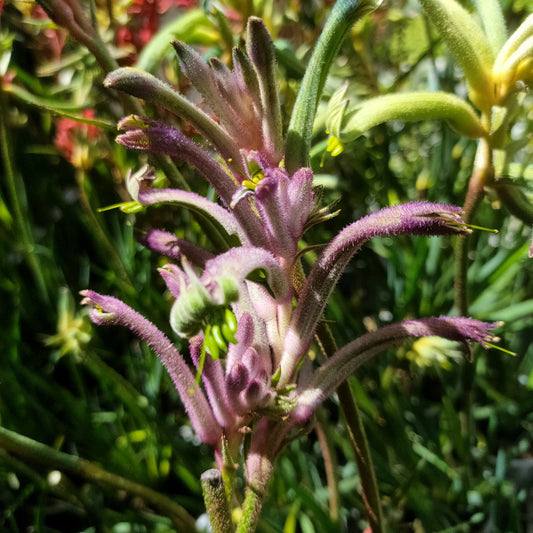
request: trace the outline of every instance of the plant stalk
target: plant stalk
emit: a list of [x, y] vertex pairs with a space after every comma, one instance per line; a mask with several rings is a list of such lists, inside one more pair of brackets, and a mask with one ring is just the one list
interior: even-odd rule
[[[358, 406], [348, 382], [344, 381], [337, 389], [339, 403], [343, 412], [361, 481], [361, 491], [363, 500], [367, 513], [368, 520], [372, 533], [386, 533], [380, 500], [378, 484], [373, 465], [368, 442]], [[322, 348], [327, 358], [337, 350], [336, 344], [329, 327], [326, 323], [321, 322], [318, 329], [318, 334]]]
[[211, 528], [213, 533], [232, 533], [234, 530], [224, 484], [221, 472], [217, 469], [211, 469], [204, 472], [201, 477], [201, 482], [205, 505], [210, 519]]
[[150, 488], [110, 472], [87, 460], [61, 452], [41, 443], [0, 426], [0, 447], [10, 453], [30, 461], [34, 461], [48, 468], [60, 470], [79, 476], [94, 483], [117, 490], [122, 490], [139, 497], [166, 516], [170, 518], [179, 531], [192, 533], [196, 531], [194, 518], [181, 506], [166, 496]]
[[[471, 223], [480, 204], [485, 194], [484, 187], [491, 184], [494, 179], [494, 170], [491, 147], [487, 139], [480, 138], [475, 159], [473, 172], [469, 182], [469, 186], [463, 207], [463, 221], [467, 224]], [[470, 240], [470, 236], [458, 236], [455, 249], [456, 274], [454, 283], [455, 293], [455, 304], [459, 316], [468, 316], [469, 312], [469, 305], [467, 288], [468, 254]]]

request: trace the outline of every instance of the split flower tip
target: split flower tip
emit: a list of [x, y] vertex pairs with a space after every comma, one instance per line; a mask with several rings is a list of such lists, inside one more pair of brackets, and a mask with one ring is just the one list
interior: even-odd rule
[[92, 322], [98, 325], [113, 325], [116, 318], [116, 307], [124, 304], [114, 297], [102, 295], [91, 290], [82, 290], [79, 294], [83, 297], [80, 304], [87, 306], [89, 310], [89, 315]]

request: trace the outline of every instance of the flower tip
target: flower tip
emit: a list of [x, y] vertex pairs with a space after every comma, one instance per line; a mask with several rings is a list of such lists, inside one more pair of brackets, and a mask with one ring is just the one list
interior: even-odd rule
[[104, 79], [103, 82], [104, 87], [109, 88], [115, 88], [122, 79], [124, 75], [129, 68], [127, 67], [122, 67], [108, 73]]
[[94, 299], [94, 296], [97, 294], [93, 291], [88, 289], [85, 289], [78, 292], [83, 297], [81, 301], [82, 306], [83, 305], [88, 305], [93, 303]]
[[112, 73], [107, 74], [103, 81], [103, 83], [104, 87], [108, 88], [112, 88], [113, 84], [113, 79], [112, 74], [114, 73], [110, 72]]
[[117, 122], [117, 130], [122, 131], [129, 131], [139, 129], [146, 126], [142, 118], [137, 115], [131, 114], [124, 117]]
[[185, 45], [182, 41], [178, 40], [172, 40], [170, 44], [172, 45], [174, 49], [178, 54], [184, 49]]

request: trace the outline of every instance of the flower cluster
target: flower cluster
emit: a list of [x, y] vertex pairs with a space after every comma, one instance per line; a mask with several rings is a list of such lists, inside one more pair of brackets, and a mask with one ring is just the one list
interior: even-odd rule
[[87, 290], [82, 294], [95, 324], [127, 326], [156, 351], [174, 382], [199, 438], [214, 448], [219, 469], [226, 473], [237, 458], [246, 438], [246, 478], [254, 494], [262, 493], [270, 476], [274, 459], [298, 430], [312, 422], [313, 411], [361, 364], [404, 338], [437, 335], [468, 344], [471, 340], [485, 346], [494, 339], [489, 330], [495, 326], [467, 318], [436, 318], [407, 321], [370, 332], [341, 348], [316, 369], [307, 356], [329, 297], [350, 259], [373, 237], [401, 235], [453, 235], [470, 233], [457, 207], [434, 203], [409, 203], [380, 210], [347, 226], [324, 248], [306, 278], [302, 272], [298, 244], [307, 228], [330, 217], [328, 210], [319, 207], [311, 169], [304, 166], [291, 173], [284, 165], [285, 151], [273, 43], [261, 19], [249, 19], [247, 49], [234, 49], [232, 69], [215, 59], [208, 65], [198, 53], [182, 42], [173, 43], [185, 73], [212, 112], [205, 113], [155, 77], [131, 68], [122, 68], [107, 76], [104, 85], [153, 102], [191, 123], [203, 135], [207, 146], [200, 146], [177, 129], [159, 121], [134, 115], [122, 119], [118, 142], [126, 147], [181, 159], [197, 169], [217, 193], [220, 204], [186, 190], [154, 187], [154, 171], [147, 166], [126, 178], [133, 201], [142, 206], [172, 204], [194, 211], [213, 243], [212, 249], [204, 249], [157, 228], [145, 234], [143, 244], [175, 261], [159, 270], [174, 300], [169, 321], [175, 334], [190, 341], [190, 361], [176, 349], [172, 341], [141, 315], [117, 299]]

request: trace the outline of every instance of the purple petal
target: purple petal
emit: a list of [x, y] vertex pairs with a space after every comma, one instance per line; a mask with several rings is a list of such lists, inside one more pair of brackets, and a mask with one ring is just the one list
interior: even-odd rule
[[263, 21], [256, 17], [249, 17], [248, 22], [248, 41], [247, 46], [248, 54], [253, 63], [258, 76], [263, 114], [263, 127], [264, 147], [263, 152], [268, 156], [270, 166], [277, 166], [281, 160], [283, 147], [281, 111], [279, 99], [279, 90], [276, 73], [276, 63], [274, 46], [270, 35]]
[[[250, 242], [258, 246], [264, 246], [266, 242], [263, 228], [249, 201], [241, 201], [233, 207], [232, 200], [239, 189], [234, 181], [228, 174], [209, 154], [178, 130], [162, 123], [141, 117], [131, 116], [124, 119], [118, 124], [127, 130], [117, 137], [117, 142], [130, 148], [165, 154], [182, 159], [199, 170], [199, 171], [214, 188], [226, 206], [232, 206], [234, 216], [220, 206], [194, 193], [169, 189], [150, 189], [154, 176], [153, 169], [149, 172], [144, 168], [135, 174], [127, 176], [127, 186], [134, 199], [144, 205], [168, 201], [178, 203], [192, 209], [200, 210], [208, 218], [218, 220], [229, 234], [237, 233], [242, 243]], [[242, 181], [245, 177], [235, 172], [236, 181]], [[141, 120], [144, 126], [138, 127]], [[164, 190], [166, 196], [162, 196]]]
[[187, 275], [176, 265], [172, 264], [168, 264], [158, 270], [161, 276], [165, 282], [170, 293], [177, 299], [180, 295], [182, 293], [188, 289], [188, 285]]
[[[254, 124], [247, 124], [238, 114], [234, 113], [231, 107], [226, 99], [224, 93], [220, 91], [220, 87], [216, 82], [216, 77], [214, 72], [208, 65], [202, 56], [196, 52], [193, 48], [180, 41], [173, 41], [172, 44], [178, 56], [181, 61], [183, 70], [186, 76], [201, 94], [207, 104], [217, 117], [223, 127], [236, 142], [240, 146], [242, 146], [241, 141], [249, 141], [250, 136], [248, 132], [253, 131]], [[233, 93], [236, 93], [234, 86]]]
[[208, 262], [202, 278], [205, 283], [216, 282], [216, 280], [223, 278], [229, 278], [234, 279], [237, 284], [242, 283], [249, 274], [258, 269], [263, 269], [266, 273], [267, 281], [277, 300], [285, 300], [291, 296], [291, 289], [288, 283], [286, 274], [274, 256], [266, 250], [259, 248], [248, 246], [231, 249], [224, 253], [219, 255]]
[[[221, 226], [229, 235], [236, 234], [242, 242], [247, 242], [246, 236], [233, 215], [221, 206], [208, 200], [201, 195], [191, 192], [175, 189], [153, 189], [147, 188], [148, 184], [144, 181], [137, 184], [138, 194], [136, 200], [143, 205], [153, 205], [165, 203], [174, 204], [184, 207], [193, 211], [199, 211], [207, 218]], [[133, 189], [134, 185], [129, 185], [129, 181], [136, 180], [136, 175], [131, 175], [127, 183], [129, 189]]]
[[134, 68], [127, 67], [116, 70], [108, 74], [104, 81], [105, 86], [121, 90], [131, 95], [159, 105], [194, 125], [203, 135], [219, 152], [225, 160], [232, 160], [242, 168], [244, 163], [237, 144], [223, 129], [220, 125], [191, 102], [175, 91], [167, 84], [150, 74]]
[[[133, 117], [138, 121], [143, 121], [144, 126], [130, 129], [126, 120], [120, 121], [119, 126], [127, 131], [117, 137], [116, 142], [128, 148], [147, 152], [163, 154], [180, 159], [195, 167], [215, 189], [227, 206], [237, 188], [233, 181], [217, 162], [204, 150], [180, 131], [163, 123], [140, 117]], [[128, 121], [132, 119], [127, 117]]]
[[259, 182], [255, 191], [255, 196], [258, 207], [269, 238], [270, 246], [273, 252], [280, 257], [290, 257], [294, 256], [297, 250], [297, 243], [299, 236], [295, 239], [292, 234], [291, 229], [291, 210], [287, 200], [288, 176], [282, 169], [265, 169], [264, 173], [265, 177]]
[[248, 313], [243, 313], [238, 321], [237, 331], [235, 335], [237, 342], [236, 344], [230, 344], [228, 350], [226, 361], [226, 367], [227, 371], [231, 370], [234, 364], [240, 363], [244, 354], [254, 341], [254, 325], [252, 316]]
[[[217, 88], [229, 108], [230, 108], [233, 119], [231, 126], [235, 129], [239, 140], [239, 145], [246, 150], [260, 150], [263, 145], [263, 140], [261, 130], [261, 106], [256, 106], [252, 96], [245, 84], [240, 70], [232, 71], [218, 58], [212, 57], [210, 61]], [[249, 135], [250, 131], [257, 132], [257, 135]]]
[[255, 198], [269, 237], [270, 246], [274, 253], [282, 257], [291, 257], [295, 255], [298, 242], [302, 235], [304, 225], [314, 206], [314, 196], [312, 188], [313, 175], [311, 169], [300, 169], [290, 180], [286, 170], [278, 168], [265, 168], [264, 173], [264, 178], [259, 182], [255, 191]]
[[291, 207], [291, 231], [294, 237], [300, 239], [305, 224], [308, 218], [315, 206], [314, 202], [313, 183], [313, 174], [311, 168], [301, 168], [291, 177], [288, 188], [288, 202]]
[[[214, 360], [210, 357], [207, 354], [202, 372], [202, 378], [213, 413], [217, 421], [225, 429], [226, 434], [230, 434], [233, 430], [237, 422], [237, 413], [233, 408], [227, 390], [223, 368], [221, 359]], [[203, 339], [201, 334], [190, 343], [191, 356], [197, 365], [201, 350]]]
[[249, 374], [247, 369], [241, 363], [236, 363], [231, 368], [225, 379], [226, 390], [228, 395], [228, 398], [233, 410], [241, 416], [243, 416], [249, 413], [248, 406], [241, 396], [241, 394], [249, 383]]
[[193, 427], [199, 439], [215, 447], [219, 447], [222, 434], [221, 428], [215, 419], [203, 391], [199, 388], [191, 371], [182, 357], [168, 338], [148, 320], [128, 306], [114, 297], [101, 295], [89, 290], [81, 292], [83, 297], [82, 303], [89, 306], [89, 313], [93, 322], [99, 325], [115, 325], [126, 326], [147, 343], [160, 358], [171, 377], [184, 405]]

